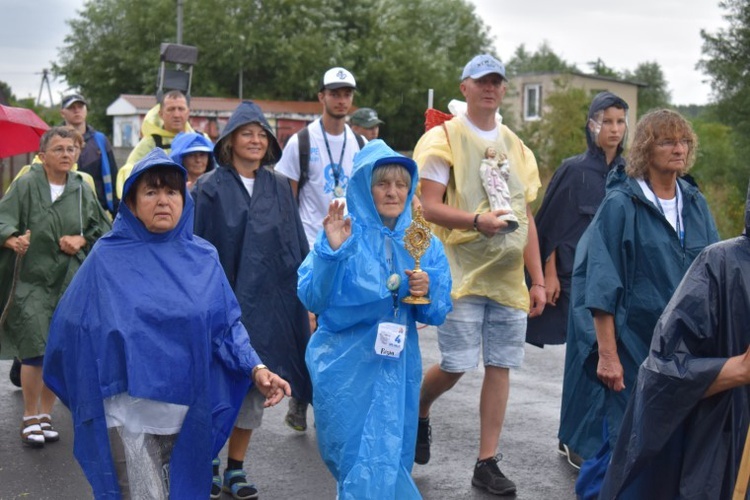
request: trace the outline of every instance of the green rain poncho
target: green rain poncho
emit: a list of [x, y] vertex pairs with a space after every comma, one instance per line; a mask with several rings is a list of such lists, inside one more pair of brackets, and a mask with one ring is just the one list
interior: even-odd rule
[[[30, 229], [31, 237], [29, 251], [17, 262], [15, 251], [0, 247], [0, 305], [7, 309], [5, 321], [0, 327], [1, 355], [5, 358], [15, 355], [22, 359], [44, 355], [50, 319], [57, 303], [95, 241], [110, 229], [110, 224], [93, 191], [76, 172], [69, 172], [63, 193], [52, 203], [49, 183], [42, 165], [37, 163], [32, 165], [28, 173], [18, 178], [0, 201], [0, 242], [5, 242], [9, 237], [21, 235]], [[71, 256], [60, 250], [59, 240], [62, 236], [79, 234], [86, 238], [88, 244], [75, 255]], [[14, 271], [16, 265], [20, 266], [15, 280]]]

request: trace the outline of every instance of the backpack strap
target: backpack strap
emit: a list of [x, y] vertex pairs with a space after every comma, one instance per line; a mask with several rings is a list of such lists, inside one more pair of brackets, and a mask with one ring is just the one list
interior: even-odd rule
[[355, 133], [354, 134], [355, 137], [360, 150], [364, 147], [365, 143], [364, 137], [359, 134]]
[[307, 126], [297, 132], [298, 142], [298, 149], [300, 172], [297, 189], [297, 198], [299, 201], [299, 194], [301, 193], [302, 187], [306, 184], [309, 179], [310, 144], [310, 133]]
[[111, 172], [111, 167], [109, 162], [109, 158], [106, 145], [106, 137], [100, 132], [94, 130], [94, 138], [100, 150], [101, 171], [107, 208], [109, 209], [110, 213], [115, 214], [114, 205], [113, 186]]
[[163, 149], [163, 137], [160, 135], [156, 134], [152, 134], [151, 137], [153, 138], [155, 145], [155, 147], [158, 147]]

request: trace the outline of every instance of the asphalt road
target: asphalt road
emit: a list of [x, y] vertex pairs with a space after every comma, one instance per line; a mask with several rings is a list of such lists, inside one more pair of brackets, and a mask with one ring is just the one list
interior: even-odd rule
[[[500, 466], [504, 473], [518, 485], [517, 500], [574, 499], [576, 471], [556, 452], [564, 354], [564, 346], [553, 346], [542, 349], [527, 345], [524, 369], [512, 372], [510, 399], [500, 446], [503, 459]], [[72, 429], [70, 415], [64, 406], [57, 404], [52, 417], [61, 435], [60, 441], [38, 449], [23, 447], [18, 436], [23, 406], [21, 392], [7, 381], [11, 361], [0, 361], [0, 500], [72, 500], [92, 498], [91, 490], [72, 454]], [[468, 372], [457, 385], [434, 405], [431, 417], [433, 428], [432, 460], [426, 466], [415, 465], [412, 475], [425, 499], [483, 499], [498, 498], [471, 487], [470, 481], [478, 446], [478, 402], [483, 372]], [[262, 428], [255, 432], [246, 459], [246, 468], [259, 489], [261, 498], [286, 500], [335, 499], [335, 483], [318, 455], [314, 427], [303, 433], [297, 433], [282, 424], [287, 407], [285, 401], [266, 412]], [[434, 328], [421, 330], [421, 344], [425, 368], [439, 359]], [[226, 452], [222, 451], [222, 462], [226, 461]], [[224, 494], [223, 500], [230, 500], [231, 496]], [[308, 421], [312, 425], [312, 410]]]

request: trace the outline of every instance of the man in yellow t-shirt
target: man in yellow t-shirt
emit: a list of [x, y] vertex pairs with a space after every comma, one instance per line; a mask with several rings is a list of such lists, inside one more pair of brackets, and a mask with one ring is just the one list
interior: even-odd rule
[[[415, 462], [421, 464], [429, 462], [431, 433], [429, 422], [430, 407], [439, 396], [453, 387], [465, 372], [477, 368], [481, 346], [485, 370], [480, 402], [480, 446], [472, 480], [474, 486], [499, 495], [513, 494], [517, 486], [500, 471], [496, 455], [509, 393], [509, 370], [522, 365], [527, 317], [540, 315], [545, 305], [544, 281], [535, 224], [529, 207], [541, 185], [534, 155], [503, 122], [497, 113], [507, 87], [504, 65], [491, 55], [477, 55], [465, 66], [459, 87], [467, 103], [451, 102], [453, 118], [425, 133], [415, 148], [414, 157], [420, 167], [421, 197], [426, 219], [434, 224], [434, 232], [443, 242], [453, 278], [453, 310], [437, 331], [442, 362], [429, 368], [425, 375], [420, 396], [420, 417]], [[511, 210], [492, 210], [479, 169], [489, 148], [493, 148], [499, 160], [508, 164], [507, 180]], [[525, 286], [524, 265], [532, 278], [531, 289]], [[518, 224], [510, 224], [502, 216], [512, 212]]]

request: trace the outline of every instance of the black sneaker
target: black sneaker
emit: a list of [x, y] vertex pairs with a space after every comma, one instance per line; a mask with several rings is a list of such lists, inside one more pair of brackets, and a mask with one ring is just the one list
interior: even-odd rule
[[498, 466], [499, 457], [491, 457], [491, 458], [479, 461], [476, 463], [472, 479], [472, 485], [496, 495], [514, 495], [516, 492], [516, 485], [501, 472]]
[[419, 418], [418, 423], [418, 429], [414, 462], [421, 465], [427, 464], [430, 459], [431, 429], [429, 417], [425, 418]]

